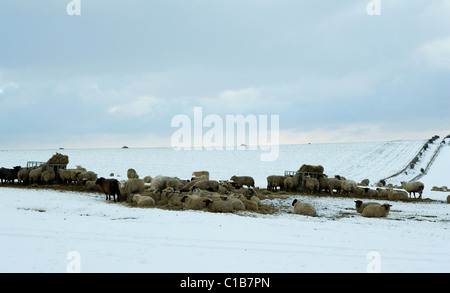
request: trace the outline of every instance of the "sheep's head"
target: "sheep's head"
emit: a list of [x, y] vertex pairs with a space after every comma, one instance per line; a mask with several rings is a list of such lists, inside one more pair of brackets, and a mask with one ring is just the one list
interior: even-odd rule
[[292, 206], [296, 205], [294, 204], [297, 203], [297, 199], [294, 199], [293, 203], [292, 201]]
[[363, 202], [360, 200], [356, 200], [355, 203], [356, 203], [356, 207], [359, 208], [362, 204]]
[[383, 204], [382, 206], [386, 211], [389, 210], [392, 205], [388, 204]]
[[187, 194], [186, 196], [183, 196], [180, 201], [184, 203], [186, 199], [187, 198], [188, 198]]
[[101, 177], [96, 180], [95, 184], [98, 185], [103, 183], [105, 179], [104, 177]]
[[209, 199], [205, 199], [204, 202], [206, 205], [207, 208], [212, 202], [213, 204], [213, 201]]

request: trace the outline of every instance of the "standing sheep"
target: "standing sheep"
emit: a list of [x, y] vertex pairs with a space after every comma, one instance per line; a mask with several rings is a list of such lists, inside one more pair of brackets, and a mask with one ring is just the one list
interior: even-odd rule
[[312, 205], [308, 203], [304, 203], [295, 199], [294, 200], [292, 203], [292, 206], [294, 206], [294, 214], [297, 214], [309, 216], [316, 216], [317, 214], [315, 209]]
[[333, 190], [336, 190], [339, 195], [341, 188], [342, 185], [341, 180], [340, 180], [336, 178], [329, 178], [327, 182], [328, 188], [331, 195], [333, 195]]
[[415, 193], [418, 192], [419, 194], [419, 198], [422, 198], [422, 193], [424, 189], [424, 185], [423, 183], [418, 181], [416, 182], [406, 182], [402, 181], [401, 184], [403, 188], [404, 189], [409, 193], [409, 197], [411, 197], [411, 193], [413, 193], [415, 199]]
[[18, 173], [18, 179], [19, 185], [21, 182], [24, 186], [25, 185], [29, 183], [29, 174], [31, 170], [31, 169], [26, 168], [22, 168]]
[[275, 175], [271, 175], [267, 177], [267, 190], [272, 191], [277, 191], [277, 188], [280, 187], [280, 191], [284, 189], [284, 180], [288, 177], [286, 176]]
[[106, 179], [103, 177], [98, 178], [95, 183], [99, 186], [101, 190], [106, 196], [106, 200], [110, 200], [110, 196], [112, 195], [115, 203], [116, 199], [116, 193], [117, 195], [117, 200], [120, 201], [120, 194], [119, 181], [115, 179]]
[[237, 176], [235, 175], [231, 177], [230, 180], [235, 182], [241, 186], [247, 185], [247, 188], [253, 187], [253, 188], [255, 187], [255, 183], [253, 178], [249, 176]]
[[43, 171], [41, 174], [41, 182], [44, 184], [49, 184], [53, 182], [54, 179], [55, 181], [56, 175], [56, 174], [53, 168], [51, 167], [49, 167], [48, 170]]
[[352, 193], [356, 192], [357, 188], [357, 185], [355, 181], [351, 180], [343, 180], [341, 186], [341, 193]]
[[362, 216], [367, 217], [387, 217], [388, 213], [389, 215], [390, 207], [393, 205], [385, 204], [382, 205], [378, 204], [374, 204], [367, 206], [362, 212]]
[[305, 175], [305, 187], [311, 194], [315, 191], [319, 192], [319, 183], [318, 179], [310, 177], [308, 174], [306, 177]]

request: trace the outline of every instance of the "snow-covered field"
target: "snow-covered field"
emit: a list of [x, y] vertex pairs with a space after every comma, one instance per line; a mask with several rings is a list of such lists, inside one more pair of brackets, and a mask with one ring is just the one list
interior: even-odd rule
[[[74, 270], [84, 272], [174, 272], [178, 273], [209, 272], [241, 273], [286, 272], [365, 272], [374, 268], [384, 272], [450, 272], [450, 223], [449, 204], [443, 203], [450, 192], [430, 192], [432, 186], [450, 185], [448, 167], [450, 160], [450, 146], [445, 146], [428, 173], [420, 180], [426, 184], [424, 197], [435, 200], [411, 203], [393, 201], [389, 217], [380, 219], [364, 218], [354, 210], [354, 198], [339, 198], [308, 196], [293, 196], [287, 199], [265, 200], [265, 204], [273, 204], [283, 208], [280, 213], [268, 215], [250, 213], [218, 214], [199, 211], [169, 211], [156, 208], [140, 209], [106, 201], [102, 195], [84, 193], [0, 188], [0, 248], [0, 272], [64, 272]], [[126, 178], [126, 169], [133, 167], [141, 176], [162, 174], [188, 178], [194, 170], [210, 170], [212, 179], [227, 179], [233, 175], [253, 175], [258, 186], [265, 187], [265, 177], [272, 174], [281, 174], [286, 170], [297, 170], [303, 163], [324, 165], [326, 174], [340, 174], [357, 181], [368, 177], [372, 183], [402, 169], [423, 145], [424, 141], [397, 141], [369, 143], [280, 146], [280, 158], [275, 162], [260, 162], [257, 151], [212, 152], [185, 151], [177, 152], [165, 149], [55, 150], [0, 151], [0, 166], [25, 165], [28, 160], [47, 161], [56, 151], [69, 155], [71, 166], [80, 165], [107, 177], [112, 172]], [[290, 204], [295, 197], [315, 205], [319, 217], [293, 215]]]

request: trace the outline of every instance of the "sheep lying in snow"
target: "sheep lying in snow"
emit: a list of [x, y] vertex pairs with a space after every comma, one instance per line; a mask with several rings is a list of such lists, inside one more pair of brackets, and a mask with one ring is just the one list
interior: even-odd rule
[[206, 208], [205, 198], [199, 196], [191, 195], [186, 195], [182, 197], [180, 201], [182, 202], [184, 207], [188, 209], [197, 210], [201, 210], [205, 208]]
[[214, 180], [202, 180], [204, 181], [199, 181], [194, 184], [190, 189], [191, 189], [191, 191], [196, 187], [202, 190], [205, 190], [214, 192], [218, 192], [219, 188], [219, 182]]
[[368, 186], [370, 182], [369, 179], [363, 179], [360, 183], [359, 185], [362, 186]]
[[126, 181], [121, 181], [119, 186], [120, 190], [121, 196], [122, 197], [126, 200], [130, 195], [143, 192], [145, 188], [144, 181], [141, 179], [133, 178]]
[[109, 200], [111, 195], [113, 196], [114, 200], [115, 201], [116, 201], [116, 197], [115, 199], [116, 193], [118, 197], [117, 200], [120, 201], [120, 194], [119, 181], [115, 179], [106, 179], [103, 177], [98, 178], [95, 183], [99, 186], [101, 190], [106, 196], [106, 200]]
[[95, 181], [98, 179], [97, 174], [92, 171], [82, 171], [76, 175], [78, 184], [83, 185], [87, 181]]
[[389, 189], [387, 193], [388, 200], [407, 200], [408, 198], [407, 192], [399, 190], [395, 190]]
[[137, 206], [142, 208], [155, 206], [155, 202], [154, 199], [149, 196], [143, 196], [139, 194], [135, 194], [132, 198], [132, 203], [136, 205]]
[[370, 205], [374, 204], [378, 204], [380, 203], [372, 202], [368, 202], [364, 203], [360, 200], [356, 200], [355, 203], [356, 212], [361, 214], [364, 209], [365, 208]]
[[415, 199], [415, 193], [418, 192], [419, 194], [419, 198], [422, 198], [422, 193], [424, 189], [424, 184], [421, 182], [406, 182], [402, 181], [401, 184], [403, 188], [404, 189], [409, 193], [409, 197], [411, 197], [411, 193], [413, 193]]
[[87, 190], [94, 191], [98, 191], [100, 190], [98, 185], [95, 184], [96, 181], [84, 181], [84, 188]]
[[217, 200], [206, 199], [204, 200], [208, 210], [212, 212], [230, 213], [234, 211], [233, 205], [231, 201], [226, 198], [225, 199], [221, 199]]
[[367, 206], [362, 212], [362, 216], [367, 217], [387, 217], [388, 213], [389, 215], [390, 207], [393, 205], [385, 204], [382, 205], [378, 204], [374, 204]]
[[235, 182], [241, 186], [242, 186], [246, 185], [248, 188], [253, 187], [253, 188], [255, 187], [255, 183], [253, 178], [249, 176], [238, 176], [234, 175], [229, 179]]
[[292, 202], [292, 206], [294, 206], [294, 214], [297, 214], [309, 216], [316, 216], [317, 214], [315, 209], [312, 205], [308, 203], [304, 203], [296, 199]]

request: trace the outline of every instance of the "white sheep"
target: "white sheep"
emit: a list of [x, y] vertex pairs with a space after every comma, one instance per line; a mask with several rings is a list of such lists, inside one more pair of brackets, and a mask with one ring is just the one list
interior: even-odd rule
[[302, 202], [296, 199], [292, 202], [292, 206], [294, 206], [294, 214], [297, 214], [309, 216], [316, 216], [317, 214], [315, 209], [311, 204]]
[[424, 185], [423, 183], [418, 181], [414, 182], [406, 182], [402, 181], [401, 184], [403, 189], [404, 189], [409, 193], [409, 197], [411, 197], [411, 193], [413, 193], [415, 199], [415, 193], [418, 192], [419, 194], [419, 198], [422, 198], [422, 193], [424, 189]]
[[209, 180], [210, 176], [209, 172], [207, 171], [194, 171], [192, 174], [193, 177], [196, 178], [203, 176], [205, 176], [201, 178], [206, 178], [206, 180]]
[[355, 203], [355, 208], [357, 213], [362, 213], [363, 209], [370, 205], [375, 204], [379, 204], [375, 202], [368, 202], [364, 203], [360, 200], [356, 200]]
[[188, 209], [197, 210], [201, 210], [205, 208], [206, 208], [205, 198], [199, 196], [191, 195], [186, 195], [181, 198], [181, 202], [182, 202], [184, 207]]
[[154, 199], [149, 196], [145, 196], [138, 194], [134, 194], [132, 198], [132, 203], [142, 208], [155, 206], [155, 202]]
[[79, 185], [85, 184], [82, 182], [89, 181], [96, 181], [98, 178], [97, 174], [92, 171], [81, 171], [81, 172], [77, 174], [77, 181]]
[[[79, 169], [59, 169], [58, 174], [61, 182], [65, 184], [75, 182], [77, 181], [77, 175], [81, 173], [82, 171]], [[79, 167], [78, 165], [77, 167]]]
[[139, 177], [135, 170], [131, 168], [127, 170], [127, 178], [130, 179], [138, 179]]
[[29, 181], [29, 174], [31, 170], [31, 169], [26, 168], [22, 168], [18, 173], [18, 182], [23, 184], [27, 184]]
[[344, 193], [349, 193], [356, 192], [357, 188], [357, 185], [355, 181], [346, 179], [348, 180], [342, 180], [341, 185], [341, 194]]
[[143, 192], [145, 189], [144, 180], [140, 179], [133, 178], [126, 181], [121, 181], [120, 184], [119, 188], [120, 188], [121, 197], [128, 198], [130, 195]]
[[239, 198], [244, 205], [245, 207], [245, 209], [253, 211], [258, 211], [258, 203], [255, 201], [249, 199], [242, 195]]
[[101, 191], [99, 187], [96, 183], [96, 181], [85, 181], [84, 183], [84, 187], [86, 190], [95, 191]]
[[341, 188], [342, 185], [341, 180], [340, 180], [336, 178], [329, 178], [327, 182], [328, 188], [331, 195], [333, 195], [333, 191], [336, 190], [339, 195]]
[[43, 171], [41, 174], [41, 182], [44, 184], [48, 184], [52, 183], [55, 178], [56, 178], [56, 174], [53, 168], [51, 167], [49, 167], [48, 170]]
[[385, 204], [382, 205], [378, 204], [373, 204], [364, 208], [364, 209], [362, 212], [362, 216], [367, 217], [387, 217], [388, 213], [389, 215], [390, 207], [393, 205]]
[[213, 212], [230, 213], [234, 211], [233, 205], [232, 202], [226, 199], [216, 200], [205, 199], [205, 203], [209, 211]]
[[161, 191], [166, 188], [166, 183], [168, 179], [168, 177], [166, 176], [158, 175], [151, 181], [151, 185], [150, 190], [155, 191]]
[[408, 199], [408, 195], [405, 191], [389, 189], [387, 193], [387, 196], [388, 200], [406, 200]]
[[313, 191], [319, 191], [319, 183], [318, 179], [310, 177], [308, 174], [304, 179], [305, 179], [305, 187], [311, 194], [315, 192]]

